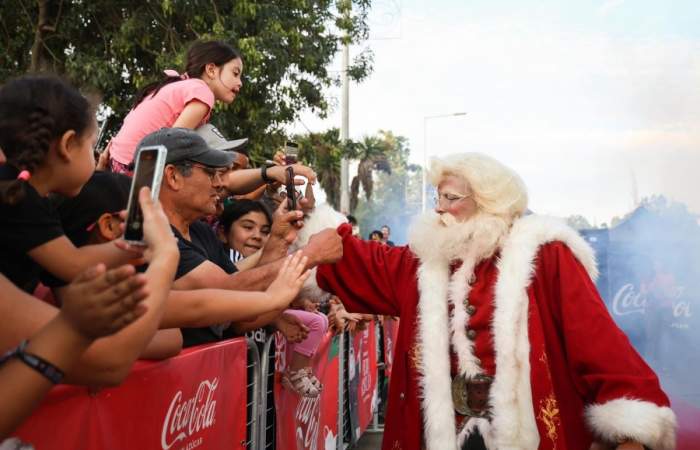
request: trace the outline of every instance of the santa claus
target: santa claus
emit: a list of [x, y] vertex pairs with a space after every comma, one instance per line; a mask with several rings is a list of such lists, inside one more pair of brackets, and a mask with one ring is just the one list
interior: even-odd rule
[[397, 316], [401, 319], [391, 381], [382, 450], [452, 450], [456, 449], [523, 450], [653, 449], [668, 450], [675, 448], [675, 416], [654, 372], [647, 366], [612, 320], [595, 287], [596, 267], [593, 251], [577, 233], [556, 219], [526, 214], [527, 192], [518, 174], [486, 155], [467, 153], [433, 161], [428, 177], [437, 188], [436, 210], [419, 216], [410, 231], [409, 247], [392, 247], [356, 239], [347, 223], [337, 229], [343, 241], [343, 259], [334, 264], [319, 266], [316, 278], [320, 287], [339, 296], [349, 311]]

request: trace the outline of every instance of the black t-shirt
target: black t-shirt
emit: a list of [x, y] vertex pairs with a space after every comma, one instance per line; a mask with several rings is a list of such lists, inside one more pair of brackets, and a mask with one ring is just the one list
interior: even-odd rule
[[[184, 238], [177, 229], [171, 227], [178, 241], [178, 248], [180, 252], [180, 258], [175, 278], [177, 279], [185, 275], [206, 261], [212, 262], [229, 274], [236, 272], [236, 267], [230, 259], [223, 244], [218, 238], [210, 226], [203, 222], [197, 221], [190, 225], [189, 231], [191, 242]], [[182, 331], [184, 343], [184, 347], [188, 347], [221, 340], [223, 336], [221, 327], [214, 326], [201, 328], [183, 328]]]
[[[17, 204], [13, 206], [0, 203], [0, 272], [16, 285], [28, 293], [32, 293], [38, 284], [41, 267], [28, 256], [27, 252], [39, 246], [64, 235], [59, 215], [49, 198], [41, 196], [29, 183], [25, 182], [23, 187], [25, 192], [24, 198]], [[7, 180], [17, 178], [13, 168], [0, 165], [0, 179]]]

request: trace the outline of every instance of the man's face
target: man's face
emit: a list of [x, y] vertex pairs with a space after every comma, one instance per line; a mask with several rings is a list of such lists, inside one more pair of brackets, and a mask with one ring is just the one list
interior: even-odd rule
[[381, 230], [384, 241], [385, 240], [389, 239], [390, 231], [388, 227], [382, 227]]
[[477, 211], [477, 205], [473, 198], [473, 194], [466, 180], [453, 175], [445, 175], [442, 179], [437, 188], [437, 198], [435, 210], [439, 215], [450, 214], [459, 222], [464, 222], [474, 215]]
[[191, 163], [192, 168], [190, 176], [184, 178], [184, 187], [180, 192], [179, 198], [181, 199], [183, 206], [187, 205], [192, 212], [195, 212], [203, 216], [208, 215], [215, 214], [221, 192], [222, 182], [221, 176], [227, 169], [212, 168], [198, 163]]

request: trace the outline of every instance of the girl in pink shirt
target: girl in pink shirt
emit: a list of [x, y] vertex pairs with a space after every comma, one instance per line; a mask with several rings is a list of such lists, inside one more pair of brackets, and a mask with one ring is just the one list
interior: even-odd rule
[[219, 41], [205, 41], [193, 44], [187, 52], [186, 71], [181, 75], [173, 70], [166, 70], [164, 80], [147, 85], [138, 95], [133, 108], [126, 117], [121, 129], [108, 145], [111, 171], [130, 174], [128, 166], [132, 162], [137, 145], [145, 135], [164, 127], [182, 127], [194, 129], [208, 122], [214, 102], [232, 103], [242, 87], [241, 77], [243, 66], [240, 54], [226, 43]]

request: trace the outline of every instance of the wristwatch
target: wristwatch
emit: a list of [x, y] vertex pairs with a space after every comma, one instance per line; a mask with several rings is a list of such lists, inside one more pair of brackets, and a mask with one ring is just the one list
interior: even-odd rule
[[26, 365], [38, 372], [54, 384], [59, 384], [62, 380], [65, 374], [58, 367], [38, 356], [30, 353], [26, 353], [25, 350], [29, 340], [24, 340], [15, 349], [8, 352], [0, 358], [0, 366], [8, 360], [12, 358], [17, 358]]
[[266, 165], [262, 165], [261, 168], [261, 177], [264, 183], [269, 184], [273, 182], [273, 180], [268, 177], [267, 172], [267, 167]]

